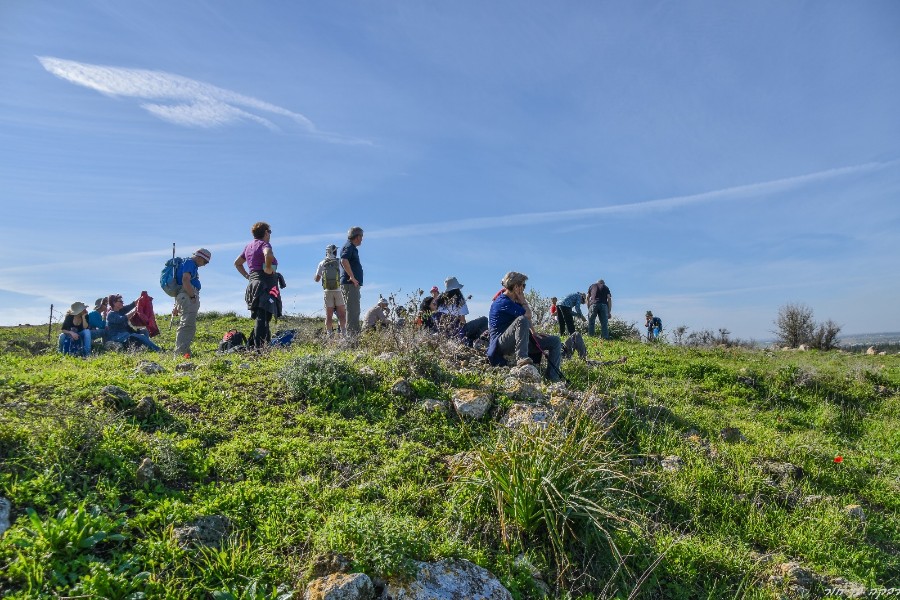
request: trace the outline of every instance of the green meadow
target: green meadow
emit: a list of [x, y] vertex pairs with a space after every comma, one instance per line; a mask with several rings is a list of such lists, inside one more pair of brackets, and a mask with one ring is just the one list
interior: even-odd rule
[[[590, 362], [564, 360], [565, 387], [543, 391], [555, 417], [546, 426], [508, 428], [502, 419], [518, 400], [504, 383], [509, 369], [490, 368], [480, 356], [448, 343], [423, 340], [406, 331], [366, 336], [353, 348], [318, 339], [316, 320], [290, 318], [280, 324], [299, 330], [292, 346], [260, 354], [216, 354], [223, 333], [234, 326], [249, 334], [251, 321], [228, 314], [203, 314], [190, 368], [168, 354], [99, 352], [87, 360], [64, 356], [45, 348], [47, 326], [0, 328], [0, 496], [11, 504], [10, 527], [0, 538], [0, 597], [9, 598], [300, 598], [323, 558], [341, 554], [353, 570], [384, 582], [410, 576], [412, 562], [459, 556], [489, 569], [516, 598], [772, 598], [833, 596], [833, 582], [854, 582], [870, 591], [900, 588], [900, 356], [765, 350], [733, 347], [691, 348], [671, 344], [587, 339]], [[185, 544], [177, 531], [202, 516], [224, 515], [231, 525], [219, 545]], [[490, 393], [493, 406], [482, 420], [463, 420], [449, 402], [460, 388]], [[163, 320], [160, 346], [172, 348], [175, 333]], [[150, 479], [136, 476], [146, 458], [158, 467]], [[141, 371], [142, 360], [158, 362], [162, 372]], [[399, 394], [393, 386], [402, 377], [414, 393]], [[442, 401], [446, 410], [425, 410], [425, 399]], [[799, 583], [792, 563], [811, 575]], [[115, 386], [128, 394], [116, 397], [106, 386]], [[623, 356], [624, 364], [598, 364]]]

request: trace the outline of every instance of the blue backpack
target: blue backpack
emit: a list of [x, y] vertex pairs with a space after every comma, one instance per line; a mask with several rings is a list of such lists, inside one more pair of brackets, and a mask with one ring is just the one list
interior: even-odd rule
[[172, 297], [177, 296], [181, 289], [181, 283], [177, 277], [177, 273], [181, 268], [185, 260], [179, 257], [175, 257], [167, 260], [161, 272], [160, 279], [160, 285], [162, 290], [168, 295]]
[[288, 330], [280, 330], [271, 338], [270, 346], [283, 347], [291, 345], [296, 333], [296, 330], [290, 329]]

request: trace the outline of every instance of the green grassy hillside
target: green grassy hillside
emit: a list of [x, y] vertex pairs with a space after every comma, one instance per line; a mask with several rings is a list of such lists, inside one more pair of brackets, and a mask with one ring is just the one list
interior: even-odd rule
[[[302, 589], [327, 558], [341, 553], [355, 570], [383, 580], [405, 576], [412, 561], [461, 556], [490, 569], [518, 599], [550, 596], [669, 598], [772, 598], [802, 594], [799, 584], [821, 598], [842, 579], [874, 589], [900, 588], [900, 357], [736, 349], [692, 349], [667, 345], [589, 340], [589, 359], [628, 357], [624, 365], [563, 364], [568, 387], [543, 391], [555, 416], [547, 427], [508, 429], [501, 421], [516, 401], [503, 370], [449, 344], [427, 344], [406, 333], [365, 338], [355, 349], [318, 341], [313, 321], [293, 322], [300, 331], [292, 347], [259, 355], [217, 355], [214, 347], [231, 326], [250, 331], [250, 321], [230, 315], [203, 315], [191, 371], [170, 355], [102, 353], [86, 361], [42, 350], [47, 327], [0, 328], [0, 496], [11, 502], [11, 527], [0, 539], [0, 596], [11, 598], [257, 598], [302, 597]], [[463, 387], [491, 393], [494, 408], [482, 421], [462, 420], [455, 412], [423, 409], [425, 398], [446, 402]], [[183, 528], [210, 514], [228, 518], [227, 536], [220, 545], [193, 544]], [[138, 368], [144, 360], [157, 361], [164, 371], [147, 374]], [[143, 479], [136, 474], [145, 458], [158, 468]], [[161, 346], [171, 349], [175, 332], [164, 325]], [[412, 395], [392, 387], [400, 377], [411, 383]]]

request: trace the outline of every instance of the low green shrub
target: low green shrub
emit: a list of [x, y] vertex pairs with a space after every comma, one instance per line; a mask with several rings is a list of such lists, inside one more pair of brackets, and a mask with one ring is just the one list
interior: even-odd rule
[[344, 359], [336, 355], [306, 355], [290, 362], [281, 370], [280, 375], [294, 399], [306, 400], [342, 412], [362, 408], [365, 392], [374, 387], [373, 382]]

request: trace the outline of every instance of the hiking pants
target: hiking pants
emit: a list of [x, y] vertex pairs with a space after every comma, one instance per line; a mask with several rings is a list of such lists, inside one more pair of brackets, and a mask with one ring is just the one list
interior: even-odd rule
[[575, 333], [575, 326], [573, 313], [573, 309], [569, 307], [558, 305], [557, 308], [557, 318], [561, 337], [567, 334], [567, 329], [569, 334]]
[[590, 307], [589, 316], [588, 331], [589, 335], [594, 336], [595, 334], [595, 319], [599, 316], [601, 327], [601, 337], [604, 339], [610, 339], [608, 326], [609, 312], [607, 304], [604, 302], [599, 302], [594, 304]]
[[359, 287], [351, 283], [341, 285], [346, 305], [347, 313], [347, 331], [348, 335], [358, 335], [360, 332], [360, 302], [361, 292]]
[[529, 337], [530, 321], [524, 316], [518, 316], [510, 325], [499, 337], [497, 342], [499, 350], [502, 355], [514, 354], [517, 360], [528, 357]]
[[273, 316], [273, 313], [261, 309], [257, 309], [256, 314], [255, 324], [253, 332], [253, 343], [256, 348], [264, 347], [269, 345], [271, 341], [270, 323]]
[[537, 334], [535, 337], [542, 353], [546, 352], [546, 357], [549, 363], [545, 372], [545, 377], [554, 382], [559, 380], [561, 373], [561, 354], [562, 344], [559, 336]]
[[180, 291], [175, 300], [180, 314], [180, 319], [176, 335], [176, 341], [174, 353], [177, 355], [182, 355], [191, 351], [191, 345], [194, 339], [196, 332], [196, 322], [200, 305], [199, 292], [196, 292], [196, 298], [192, 300], [185, 291]]

